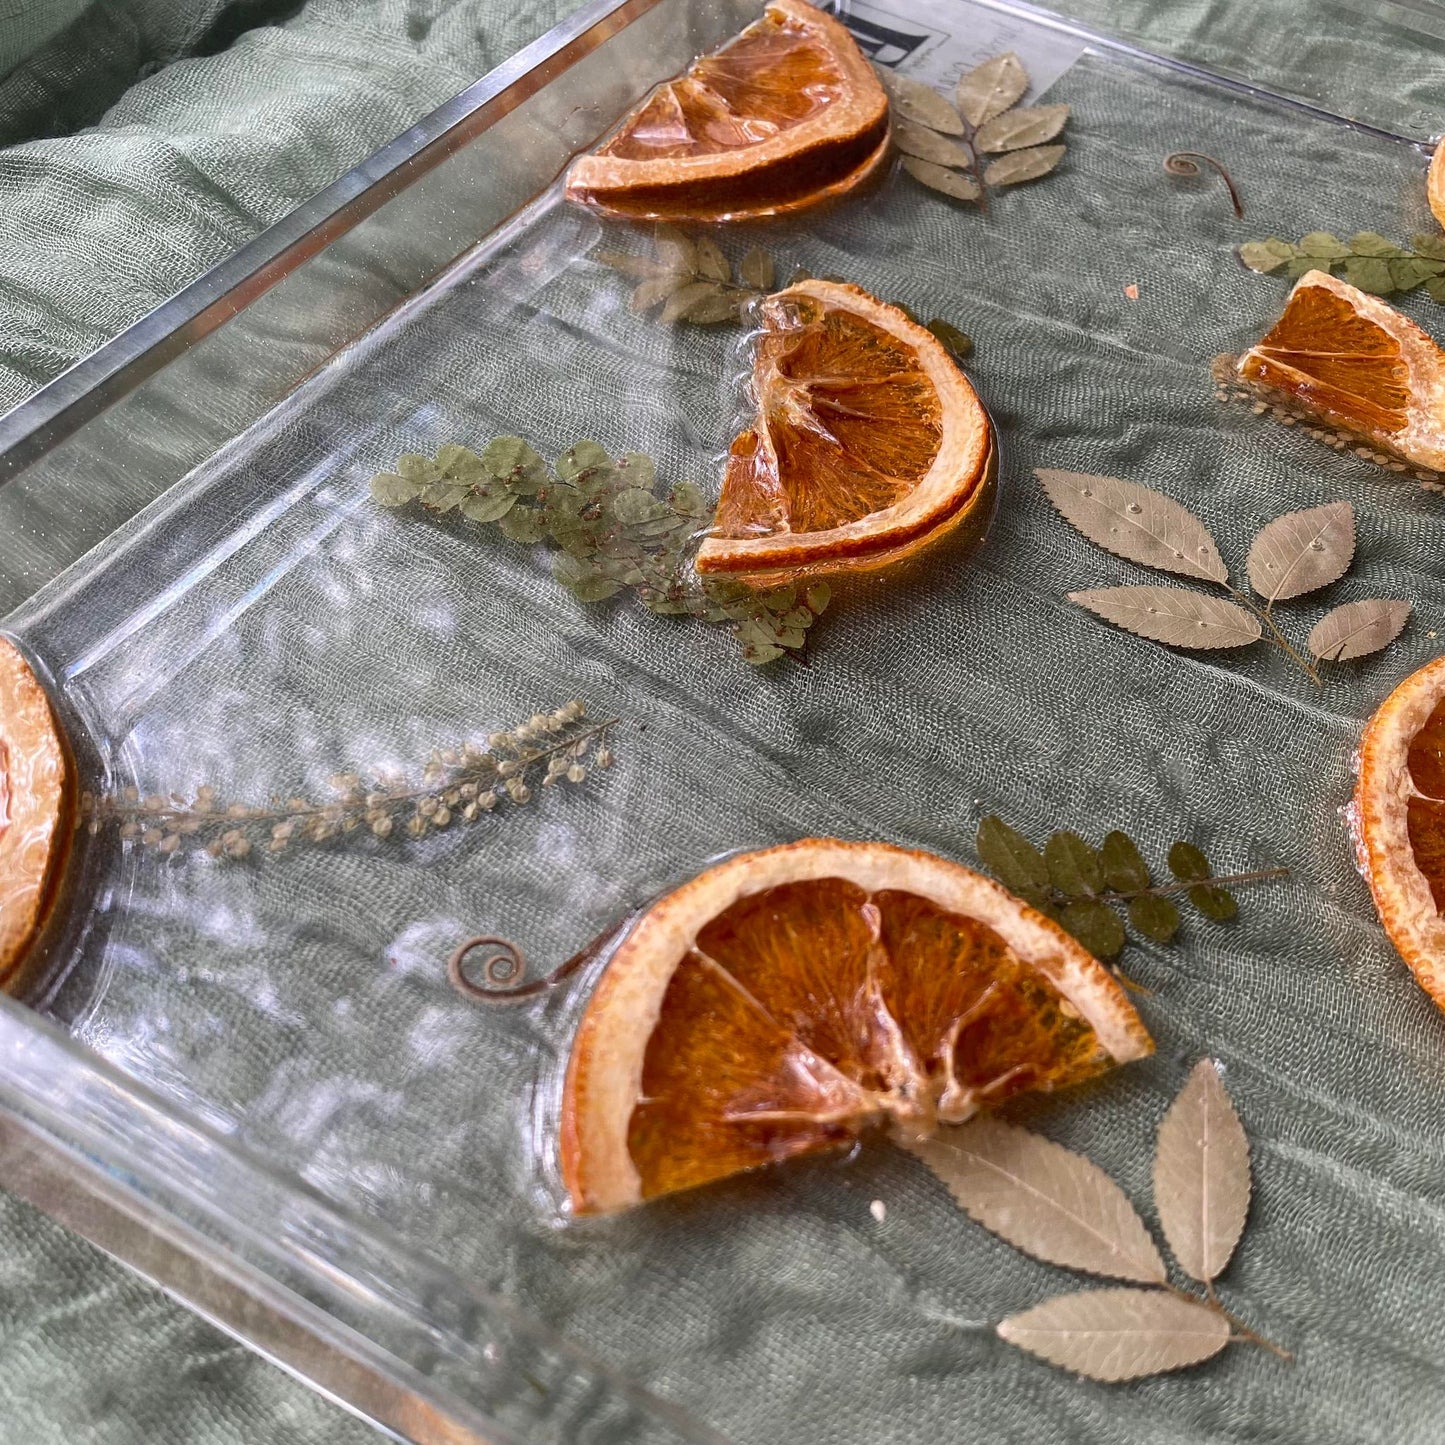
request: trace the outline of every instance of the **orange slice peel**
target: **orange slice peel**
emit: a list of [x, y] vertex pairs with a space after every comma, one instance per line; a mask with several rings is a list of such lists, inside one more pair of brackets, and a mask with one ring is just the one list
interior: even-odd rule
[[714, 524], [695, 561], [701, 575], [729, 575], [765, 586], [814, 574], [871, 570], [894, 563], [947, 535], [987, 506], [996, 461], [993, 429], [980, 399], [940, 341], [898, 309], [849, 284], [808, 279], [760, 302], [752, 385], [758, 408], [756, 419], [732, 444]]
[[991, 881], [954, 862], [884, 844], [812, 839], [729, 858], [651, 905], [612, 954], [590, 999], [573, 1043], [563, 1088], [559, 1153], [562, 1177], [575, 1213], [609, 1212], [785, 1158], [848, 1145], [870, 1126], [885, 1125], [916, 1138], [1022, 1091], [1060, 1088], [1153, 1051], [1149, 1035], [1113, 977], [1063, 930]]

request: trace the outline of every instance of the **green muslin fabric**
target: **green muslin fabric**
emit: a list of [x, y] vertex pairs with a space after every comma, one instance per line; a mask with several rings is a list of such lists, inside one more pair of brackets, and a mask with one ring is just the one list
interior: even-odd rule
[[[520, 712], [583, 690], [629, 707], [628, 755], [604, 784], [508, 824], [515, 854], [492, 860], [450, 834], [421, 869], [385, 853], [353, 866], [316, 852], [261, 876], [253, 917], [235, 909], [249, 882], [142, 863], [107, 1010], [174, 1030], [90, 1040], [154, 1086], [217, 1103], [246, 1139], [420, 1245], [442, 1239], [463, 1270], [536, 1306], [550, 1324], [739, 1440], [848, 1444], [977, 1438], [1098, 1442], [1427, 1441], [1441, 1416], [1440, 1348], [1439, 1016], [1388, 955], [1352, 872], [1339, 819], [1354, 734], [1387, 683], [1430, 656], [1445, 593], [1428, 560], [1440, 535], [1438, 498], [1331, 455], [1296, 432], [1264, 446], [1265, 418], [1215, 419], [1201, 357], [1255, 334], [1284, 287], [1240, 272], [1229, 250], [1243, 236], [1208, 184], [1175, 186], [1158, 167], [1163, 139], [1250, 158], [1263, 229], [1326, 224], [1298, 170], [1272, 181], [1280, 113], [1091, 56], [1057, 85], [1076, 113], [1069, 167], [995, 207], [1010, 240], [986, 252], [944, 201], [901, 191], [782, 240], [802, 261], [950, 316], [979, 341], [974, 375], [1010, 442], [1005, 508], [966, 588], [934, 569], [919, 588], [828, 618], [828, 666], [755, 678], [708, 639], [630, 610], [582, 614], [526, 553], [480, 553], [465, 529], [354, 507], [321, 563], [298, 565], [146, 706], [143, 756], [187, 756], [253, 786], [276, 758], [317, 762], [337, 726], [393, 755], [474, 720], [475, 693]], [[1230, 1300], [1301, 1353], [1295, 1368], [1241, 1347], [1209, 1369], [1124, 1390], [1074, 1383], [1000, 1344], [992, 1322], [1072, 1282], [973, 1230], [911, 1159], [881, 1150], [674, 1202], [605, 1234], [559, 1235], [516, 1201], [533, 1187], [496, 1100], [540, 1054], [565, 1048], [565, 1022], [463, 1018], [428, 964], [445, 930], [473, 917], [482, 879], [505, 927], [531, 927], [560, 954], [577, 919], [622, 912], [641, 885], [602, 866], [636, 844], [656, 880], [735, 843], [813, 830], [893, 836], [967, 857], [977, 812], [1000, 806], [1028, 832], [1123, 825], [1155, 847], [1186, 830], [1227, 865], [1296, 864], [1300, 884], [1249, 899], [1233, 932], [1192, 924], [1184, 946], [1141, 951], [1160, 1056], [1040, 1123], [1109, 1166], [1148, 1214], [1147, 1142], [1163, 1103], [1204, 1048], [1221, 1055], [1257, 1148], [1260, 1188]], [[243, 10], [202, 4], [158, 29], [135, 3], [133, 64], [163, 67], [124, 89], [93, 128], [0, 152], [0, 400], [17, 401], [566, 12], [569, 6], [321, 0], [215, 47]], [[240, 487], [313, 472], [353, 484], [407, 448], [505, 430], [554, 435], [560, 415], [620, 451], [645, 424], [670, 474], [696, 473], [719, 442], [729, 337], [674, 338], [603, 297], [585, 218], [545, 217], [532, 239], [558, 266], [505, 265], [377, 347], [234, 474]], [[369, 1433], [18, 1203], [0, 1197], [0, 1413], [6, 1441], [116, 1445], [347, 1444]], [[1350, 495], [1362, 519], [1359, 587], [1416, 599], [1421, 618], [1388, 660], [1346, 670], [1321, 694], [1274, 654], [1180, 656], [1106, 630], [1062, 601], [1064, 589], [1145, 579], [1064, 529], [1027, 479], [1033, 464], [1120, 472], [1169, 490], [1208, 517], [1236, 566], [1252, 528], [1287, 508]], [[1074, 0], [1080, 20], [1302, 95], [1336, 83], [1350, 108], [1421, 136], [1445, 105], [1438, 53], [1416, 34], [1300, 2]], [[1416, 154], [1303, 121], [1288, 158], [1361, 180], [1327, 215], [1344, 232], [1422, 209]], [[50, 98], [86, 84], [82, 20], [74, 16], [11, 71], [12, 135], [35, 134]], [[296, 508], [199, 590], [221, 610], [247, 575], [307, 553]], [[326, 927], [284, 936], [315, 972], [266, 974], [251, 933], [324, 910]], [[118, 698], [165, 649], [143, 636], [84, 680]], [[343, 1100], [325, 1093], [363, 1036], [395, 1044]], [[232, 1007], [264, 1047], [237, 1061], [203, 1029]], [[359, 597], [376, 555], [398, 570], [353, 627], [333, 596]], [[147, 965], [173, 945], [200, 961], [181, 999]], [[254, 749], [232, 757], [226, 714], [256, 718]], [[351, 666], [318, 698], [314, 683], [343, 636]], [[160, 637], [182, 654], [208, 623], [193, 612]], [[395, 704], [396, 729], [371, 730], [379, 698]], [[1100, 283], [1083, 306], [1073, 280], [1084, 264]], [[377, 938], [394, 938], [390, 973], [374, 968]], [[427, 1178], [408, 1176], [408, 1149], [426, 1150]], [[736, 786], [716, 808], [701, 801], [718, 780]], [[1309, 34], [1294, 54], [1268, 38]]]

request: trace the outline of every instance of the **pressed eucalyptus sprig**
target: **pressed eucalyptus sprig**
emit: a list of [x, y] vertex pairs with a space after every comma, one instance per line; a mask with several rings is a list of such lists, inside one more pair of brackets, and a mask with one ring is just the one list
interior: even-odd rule
[[442, 446], [433, 457], [412, 454], [399, 458], [396, 471], [371, 478], [371, 496], [384, 507], [397, 508], [415, 503], [436, 514], [454, 511], [480, 524], [494, 524], [509, 538], [525, 545], [544, 542], [554, 549], [553, 575], [582, 602], [595, 603], [630, 589], [653, 613], [688, 616], [730, 626], [749, 664], [765, 664], [804, 647], [809, 629], [831, 600], [827, 583], [758, 591], [732, 581], [701, 581], [690, 564], [694, 543], [708, 522], [709, 510], [699, 490], [689, 482], [674, 483], [661, 492], [652, 460], [637, 452], [614, 459], [596, 442], [583, 440], [564, 452], [552, 470], [522, 438], [501, 436], [478, 453], [458, 444]]
[[1254, 536], [1246, 561], [1247, 577], [1259, 603], [1233, 586], [1215, 540], [1202, 521], [1171, 497], [1127, 480], [1039, 468], [1035, 473], [1060, 515], [1090, 540], [1114, 554], [1143, 565], [1221, 587], [1229, 600], [1193, 589], [1154, 585], [1113, 587], [1068, 593], [1070, 601], [1137, 635], [1189, 650], [1241, 647], [1265, 638], [1294, 660], [1316, 685], [1323, 685], [1317, 663], [1357, 659], [1385, 648], [1399, 635], [1412, 613], [1411, 603], [1398, 599], [1368, 598], [1339, 605], [1318, 620], [1305, 642], [1308, 657], [1291, 643], [1278, 624], [1274, 605], [1310, 594], [1337, 581], [1349, 570], [1355, 552], [1355, 523], [1351, 504], [1343, 501], [1289, 513], [1267, 524]]
[[1261, 1335], [1223, 1305], [1216, 1286], [1241, 1241], [1253, 1191], [1248, 1140], [1213, 1059], [1198, 1062], [1158, 1127], [1152, 1186], [1159, 1222], [1181, 1274], [1202, 1287], [1203, 1293], [1173, 1283], [1164, 1255], [1121, 1187], [1092, 1161], [1040, 1135], [986, 1115], [908, 1146], [946, 1186], [956, 1202], [972, 1219], [1021, 1252], [1046, 1263], [1126, 1283], [1058, 1295], [998, 1323], [1000, 1338], [1055, 1365], [1094, 1380], [1118, 1382], [1181, 1369], [1211, 1359], [1232, 1342], [1247, 1342], [1289, 1362], [1291, 1353]]
[[607, 738], [618, 719], [588, 720], [583, 703], [576, 699], [553, 712], [536, 714], [514, 728], [488, 735], [485, 744], [470, 742], [432, 752], [419, 783], [351, 772], [332, 776], [333, 797], [318, 800], [297, 796], [254, 805], [221, 800], [211, 786], [201, 786], [191, 798], [175, 794], [143, 796], [133, 786], [116, 795], [85, 795], [81, 811], [92, 832], [113, 824], [124, 840], [166, 855], [201, 847], [213, 858], [242, 859], [257, 850], [279, 853], [298, 843], [321, 844], [364, 833], [383, 840], [397, 834], [414, 838], [474, 820], [504, 804], [523, 806], [534, 798], [533, 786], [581, 785], [595, 768], [611, 768], [614, 757]]
[[1357, 232], [1348, 242], [1331, 233], [1320, 231], [1305, 234], [1297, 244], [1273, 237], [1241, 246], [1238, 253], [1246, 267], [1263, 275], [1283, 269], [1287, 276], [1297, 278], [1312, 270], [1341, 273], [1350, 284], [1374, 295], [1387, 296], [1424, 287], [1434, 301], [1445, 303], [1445, 235], [1415, 235], [1410, 250], [1396, 245], [1376, 232]]
[[1171, 943], [1183, 920], [1174, 898], [1183, 894], [1204, 917], [1225, 922], [1237, 916], [1237, 900], [1227, 888], [1278, 880], [1288, 876], [1289, 868], [1279, 867], [1215, 877], [1202, 850], [1183, 839], [1171, 845], [1167, 863], [1175, 881], [1155, 885], [1138, 844], [1122, 830], [1109, 831], [1097, 849], [1074, 831], [1058, 830], [1051, 835], [1042, 850], [994, 814], [981, 820], [975, 845], [981, 862], [1011, 891], [1054, 919], [1097, 957], [1109, 963], [1120, 955], [1128, 938], [1117, 906], [1122, 905], [1130, 924], [1140, 934], [1159, 943]]
[[654, 228], [654, 255], [606, 249], [593, 253], [596, 260], [638, 282], [628, 305], [637, 314], [652, 312], [665, 324], [688, 323], [709, 325], [740, 321], [750, 305], [774, 289], [778, 269], [773, 257], [757, 246], [749, 250], [739, 264], [735, 279], [731, 261], [709, 235], [690, 237], [671, 224], [661, 223]]
[[1031, 82], [1018, 57], [1010, 52], [991, 58], [963, 75], [957, 84], [952, 103], [930, 87], [882, 66], [874, 66], [889, 94], [894, 116], [893, 140], [903, 155], [903, 167], [913, 178], [934, 191], [987, 208], [989, 187], [1001, 188], [1041, 178], [1056, 168], [1066, 151], [1065, 143], [1045, 144], [1059, 136], [1070, 114], [1066, 104], [1018, 108]]

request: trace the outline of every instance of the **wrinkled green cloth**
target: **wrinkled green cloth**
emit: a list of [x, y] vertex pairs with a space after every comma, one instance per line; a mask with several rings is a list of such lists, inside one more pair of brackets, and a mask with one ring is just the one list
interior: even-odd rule
[[[417, 6], [316, 1], [289, 23], [243, 35], [222, 54], [174, 61], [125, 94], [94, 132], [30, 143], [0, 156], [0, 188], [16, 221], [0, 235], [0, 395], [11, 402], [91, 348], [517, 46], [569, 8], [519, 14], [494, 1]], [[1317, 1373], [1295, 1375], [1240, 1350], [1213, 1377], [1206, 1372], [1123, 1393], [1060, 1387], [1042, 1368], [991, 1346], [989, 1321], [1067, 1283], [1067, 1275], [1022, 1263], [999, 1245], [958, 1244], [960, 1222], [929, 1183], [893, 1156], [871, 1156], [850, 1176], [818, 1164], [785, 1178], [755, 1241], [715, 1203], [683, 1203], [638, 1229], [645, 1249], [658, 1242], [691, 1252], [689, 1268], [672, 1277], [629, 1281], [627, 1251], [577, 1252], [567, 1293], [552, 1294], [550, 1310], [563, 1328], [605, 1346], [666, 1393], [699, 1396], [713, 1418], [725, 1421], [737, 1402], [726, 1398], [727, 1370], [717, 1371], [719, 1398], [706, 1397], [709, 1354], [767, 1350], [767, 1330], [781, 1351], [804, 1334], [823, 1341], [813, 1368], [824, 1382], [849, 1375], [859, 1323], [844, 1310], [862, 1277], [874, 1289], [864, 1322], [888, 1349], [904, 1394], [860, 1401], [856, 1413], [875, 1428], [870, 1440], [917, 1402], [937, 1401], [939, 1379], [968, 1368], [1012, 1372], [1020, 1396], [1039, 1409], [1073, 1411], [1072, 1424], [1055, 1414], [1053, 1435], [1077, 1439], [1163, 1439], [1173, 1411], [1190, 1411], [1192, 1439], [1281, 1439], [1283, 1408], [1307, 1408], [1288, 1392], [1307, 1388]], [[363, 1429], [134, 1280], [37, 1215], [7, 1200], [0, 1221], [0, 1414], [7, 1441], [229, 1445], [229, 1442], [348, 1442], [369, 1437]], [[1036, 739], [1040, 768], [1078, 785], [1073, 797], [1052, 799], [1082, 817], [1128, 823], [1143, 837], [1158, 806], [1162, 777], [1218, 831], [1208, 839], [1227, 848], [1238, 836], [1226, 813], [1237, 788], [1280, 788], [1280, 805], [1298, 843], [1310, 818], [1339, 801], [1334, 795], [1311, 810], [1309, 758], [1337, 757], [1381, 675], [1351, 673], [1329, 701], [1330, 712], [1294, 677], [1280, 675], [1271, 658], [1189, 660], [1112, 638], [1096, 679], [1085, 669], [1061, 679], [1035, 676], [1013, 697], [1004, 684], [979, 687], [969, 721], [980, 756], [992, 760], [988, 785], [1021, 796], [1025, 770], [1011, 750], [1011, 726], [1019, 710], [1045, 716], [1052, 707], [1085, 714], [1097, 702], [1099, 687], [1140, 687], [1141, 697], [1177, 688], [1182, 703], [1168, 737], [1142, 724], [1126, 740], [1135, 752], [1112, 780], [1119, 740], [1087, 722]], [[1286, 1103], [1294, 1120], [1321, 1116], [1287, 1138], [1274, 1138], [1270, 1095], [1263, 1082], [1277, 1058], [1235, 1049], [1241, 1091], [1261, 1136], [1270, 1135], [1269, 1168], [1235, 1283], [1266, 1311], [1302, 1328], [1316, 1297], [1339, 1313], [1352, 1295], [1401, 1289], [1401, 1313], [1413, 1267], [1376, 1256], [1368, 1232], [1387, 1209], [1425, 1255], [1434, 1221], [1427, 1182], [1401, 1172], [1369, 1119], [1341, 1120], [1337, 1101], [1300, 1099], [1292, 1073]], [[1091, 1123], [1086, 1110], [1073, 1110], [1070, 1139], [1123, 1173], [1132, 1195], [1147, 1199], [1147, 1172], [1137, 1151], [1121, 1159], [1122, 1135], [1110, 1135], [1131, 1101], [1153, 1108], [1158, 1088], [1198, 1040], [1250, 1038], [1244, 1017], [1257, 990], [1282, 1017], [1323, 988], [1344, 1022], [1317, 1048], [1340, 1053], [1391, 1010], [1410, 1041], [1426, 1035], [1430, 1012], [1406, 982], [1392, 976], [1388, 991], [1378, 990], [1382, 950], [1375, 930], [1357, 913], [1340, 858], [1306, 859], [1306, 871], [1324, 871], [1330, 888], [1347, 901], [1330, 907], [1327, 925], [1367, 962], [1343, 980], [1333, 953], [1316, 938], [1318, 920], [1289, 896], [1246, 903], [1250, 920], [1241, 948], [1279, 945], [1283, 920], [1304, 939], [1298, 959], [1279, 949], [1254, 979], [1213, 971], [1240, 966], [1187, 949], [1148, 960], [1166, 991], [1164, 1056], [1138, 1075], [1120, 1082], [1106, 1117]], [[1001, 418], [1060, 463], [1124, 470], [1156, 464], [1154, 417], [1135, 417], [1122, 437], [1089, 434], [1070, 452], [1092, 377], [1143, 352], [1177, 320], [1163, 286], [1147, 287], [1121, 345], [1116, 313], [1102, 302], [1068, 395], [1053, 397], [1053, 411], [1031, 407], [1030, 367], [1008, 353], [1006, 316], [989, 301], [958, 317], [981, 340], [979, 376]], [[848, 732], [843, 752], [864, 758], [878, 751], [880, 771], [924, 780], [916, 793], [865, 799], [854, 824], [919, 834], [932, 825], [935, 847], [955, 847], [977, 777], [960, 776], [934, 714], [914, 713], [915, 700], [933, 696], [938, 676], [917, 669], [917, 658], [878, 659], [873, 624], [844, 614], [831, 641], [841, 662], [869, 682], [869, 696], [894, 710], [873, 732]], [[1027, 591], [1028, 529], [1045, 526], [1045, 511], [1035, 496], [1003, 519], [972, 594], [995, 620], [1031, 608], [1036, 637], [1051, 640], [1063, 628], [1083, 648], [1099, 641], [1091, 622], [1062, 608], [1056, 584], [1075, 578], [1081, 586], [1125, 579], [1098, 551], [1057, 527], [1037, 563], [1046, 583]], [[1093, 24], [1111, 25], [1228, 69], [1248, 69], [1250, 42], [1240, 27], [1240, 9], [1199, 2], [1126, 7], [1126, 0], [1080, 0], [1072, 9]], [[1395, 87], [1396, 74], [1419, 74], [1421, 43], [1404, 32], [1372, 31], [1366, 46], [1342, 21], [1316, 18], [1308, 64], [1337, 72], [1358, 94]], [[659, 751], [653, 775], [620, 770], [613, 787], [654, 819], [672, 810], [696, 849], [696, 791], [721, 762], [734, 766], [727, 730], [699, 729], [686, 758], [691, 774]], [[746, 710], [746, 736], [766, 737], [782, 715], [800, 748], [857, 725], [832, 707], [794, 716], [802, 705], [765, 685], [738, 699], [717, 697], [717, 718], [726, 706]], [[1288, 1258], [1269, 1246], [1294, 1226], [1321, 1174], [1345, 1174], [1377, 1213], [1319, 1220], [1319, 1256]], [[654, 1298], [632, 1297], [660, 1321], [688, 1294], [724, 1311], [714, 1337], [658, 1340], [645, 1319], [619, 1320], [617, 1301], [630, 1284], [658, 1291]], [[546, 663], [599, 687], [606, 685], [587, 648], [601, 645], [575, 621], [565, 598], [549, 593]], [[435, 364], [442, 404], [479, 425], [468, 409], [513, 358], [466, 356], [453, 373], [418, 344], [412, 376]], [[1376, 568], [1371, 581], [1422, 597], [1429, 580], [1383, 534], [1389, 507], [1366, 482], [1351, 494], [1369, 509]], [[970, 627], [955, 642], [953, 666], [962, 676], [1008, 677], [1018, 641], [1002, 626]], [[1117, 102], [1117, 136], [1094, 114], [1096, 148], [1080, 145], [1079, 175], [1092, 165], [1103, 175], [1133, 142], [1122, 106], [1137, 97], [1122, 86], [1068, 94], [1073, 104]], [[941, 306], [956, 292], [941, 246], [932, 252], [899, 227], [897, 264], [910, 269], [910, 284]], [[783, 1269], [774, 1280], [787, 1292], [789, 1308], [762, 1320], [738, 1289], [750, 1259], [770, 1268], [795, 1249], [800, 1263], [794, 1275]], [[363, 949], [418, 886], [403, 867], [377, 891], [371, 878], [352, 901], [367, 921]], [[476, 555], [465, 539], [417, 531], [427, 595], [444, 596], [451, 568]], [[832, 783], [818, 748], [802, 772], [795, 826], [841, 826], [827, 798]], [[527, 564], [510, 561], [500, 600], [484, 596], [462, 656], [485, 657], [488, 625], [528, 588]], [[1197, 418], [1198, 358], [1182, 346], [1166, 381], [1178, 426]], [[631, 679], [637, 696], [652, 685], [664, 724], [689, 685], [671, 653], [645, 676]], [[358, 667], [371, 668], [349, 684], [363, 702], [366, 687], [405, 686], [391, 653], [357, 637]], [[1172, 488], [1220, 524], [1230, 509], [1198, 476], [1180, 476], [1163, 464], [1145, 478]], [[1162, 194], [1211, 247], [1209, 265], [1232, 233], [1204, 200], [1186, 192], [1198, 220], [1178, 193]], [[466, 1040], [447, 1019], [428, 1020], [428, 977], [402, 979], [404, 1001], [431, 1032], [426, 1036], [438, 1048]], [[1429, 1322], [1405, 1320], [1388, 1343], [1394, 1365], [1439, 1356]], [[1419, 1398], [1379, 1403], [1380, 1441], [1420, 1437]], [[762, 832], [785, 814], [797, 779], [769, 770], [753, 821]], [[1030, 194], [1040, 235], [1063, 233], [1065, 175]], [[565, 1275], [556, 1262], [533, 1251], [497, 1255], [523, 1292], [531, 1269], [542, 1287]], [[1044, 263], [1019, 269], [1014, 299], [1035, 318], [1050, 315]], [[324, 611], [323, 591], [279, 620], [278, 649], [310, 646], [307, 617]], [[1314, 463], [1299, 440], [1262, 504], [1277, 509]], [[1333, 1342], [1312, 1341], [1341, 1372], [1377, 1342], [1342, 1328]], [[476, 1186], [462, 1152], [440, 1199], [414, 1201], [413, 1211], [444, 1211]], [[1303, 5], [1251, 5], [1257, 34], [1296, 29]], [[817, 241], [825, 255], [820, 270], [849, 263], [849, 222], [845, 219]], [[638, 323], [620, 357], [647, 356], [661, 371], [666, 344]], [[544, 423], [549, 403], [540, 388], [517, 402], [522, 418], [495, 418], [496, 427]], [[226, 658], [212, 656], [193, 684], [201, 705], [226, 685]], [[1418, 1077], [1402, 1090], [1399, 1128], [1426, 1130]], [[895, 1232], [876, 1245], [866, 1211], [872, 1197], [887, 1197]], [[616, 623], [625, 645], [641, 648], [656, 622], [623, 612]], [[1383, 1097], [1390, 1094], [1389, 1069], [1406, 1071], [1398, 1058], [1360, 1063]], [[579, 315], [586, 299], [560, 283], [544, 310]], [[902, 637], [916, 624], [917, 597], [896, 600], [889, 617]], [[935, 616], [970, 621], [958, 596], [939, 593], [926, 604]], [[706, 367], [698, 370], [698, 431], [713, 426], [704, 405], [716, 402]], [[777, 1421], [773, 1439], [808, 1440], [807, 1414]], [[296, 870], [296, 889], [333, 886], [325, 865]], [[1289, 59], [1272, 46], [1259, 59], [1286, 85]], [[767, 1381], [802, 1413], [809, 1405], [805, 1380], [789, 1394], [784, 1381]], [[1359, 1146], [1347, 1163], [1324, 1152], [1358, 1128]], [[860, 278], [882, 289], [892, 274], [875, 255]], [[54, 44], [37, 49], [26, 65], [62, 70]], [[935, 1421], [929, 1438], [961, 1439], [958, 1416]], [[538, 376], [557, 358], [538, 349], [517, 358]], [[967, 1262], [987, 1258], [992, 1270], [986, 1287], [963, 1275]], [[578, 812], [600, 828], [609, 814], [593, 799], [578, 800]], [[1037, 835], [1049, 824], [1075, 820], [1039, 814], [1014, 818]], [[1311, 1041], [1291, 1037], [1284, 1062], [1297, 1068]], [[43, 94], [49, 81], [17, 70], [8, 79]], [[304, 993], [288, 999], [278, 1029], [309, 1005]], [[571, 376], [576, 395], [596, 394], [591, 372]], [[616, 405], [578, 425], [618, 426]], [[630, 409], [641, 415], [649, 405], [634, 373]], [[700, 1248], [688, 1230], [716, 1234], [715, 1253]], [[370, 1103], [356, 1111], [358, 1137], [367, 1138]], [[144, 991], [143, 977], [117, 986], [117, 998]], [[608, 373], [622, 396], [631, 362]], [[930, 211], [942, 239], [957, 218]], [[1245, 1382], [1210, 1397], [1210, 1378]], [[545, 897], [549, 876], [519, 883]], [[472, 296], [479, 320], [488, 320], [487, 297]], [[736, 692], [725, 676], [697, 684]], [[953, 823], [947, 831], [936, 821], [945, 802]], [[1305, 1357], [1300, 1369], [1318, 1372], [1321, 1356]], [[1122, 260], [1117, 284], [1139, 275]], [[1423, 660], [1426, 644], [1416, 635], [1412, 660]], [[1219, 689], [1202, 686], [1219, 664]], [[510, 1138], [492, 1140], [499, 1157]], [[477, 1236], [496, 1221], [481, 1216]]]

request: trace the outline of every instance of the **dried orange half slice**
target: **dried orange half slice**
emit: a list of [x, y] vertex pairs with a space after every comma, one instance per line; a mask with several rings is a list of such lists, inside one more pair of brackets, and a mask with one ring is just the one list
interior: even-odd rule
[[1445, 661], [1443, 657], [1417, 671], [1396, 688], [1368, 722], [1362, 739], [1354, 811], [1358, 857], [1386, 932], [1407, 964], [1438, 1005], [1445, 1009]]
[[1445, 139], [1441, 139], [1433, 154], [1427, 177], [1427, 197], [1432, 212], [1439, 223], [1445, 228]]
[[1237, 375], [1247, 385], [1285, 406], [1341, 427], [1408, 461], [1437, 471], [1445, 467], [1445, 355], [1419, 326], [1382, 301], [1327, 273], [1311, 270], [1299, 279], [1278, 322], [1262, 340], [1238, 360]]
[[888, 1124], [916, 1138], [1024, 1090], [1053, 1090], [1152, 1052], [1151, 1038], [1111, 975], [1065, 932], [990, 880], [945, 859], [881, 844], [814, 839], [738, 856], [707, 870], [648, 909], [611, 957], [584, 1014], [566, 1070], [559, 1161], [574, 1211], [608, 1212], [786, 1158], [850, 1144], [869, 1125]]
[[994, 462], [992, 425], [974, 390], [938, 339], [903, 313], [853, 285], [809, 279], [775, 294], [762, 303], [753, 372], [758, 419], [733, 442], [711, 534], [701, 546], [695, 565], [702, 574], [728, 574], [768, 584], [801, 574], [865, 570], [887, 565], [952, 531], [985, 500]]
[[659, 87], [607, 142], [572, 164], [566, 182], [567, 197], [609, 214], [636, 219], [726, 221], [790, 212], [852, 190], [880, 168], [888, 152], [889, 114], [887, 97], [868, 62], [842, 24], [801, 0], [772, 0], [762, 17], [719, 50], [696, 61], [684, 75]]
[[27, 662], [13, 645], [0, 637], [0, 989], [13, 985], [28, 948], [51, 912], [73, 831], [71, 772], [65, 740], [44, 691]]

